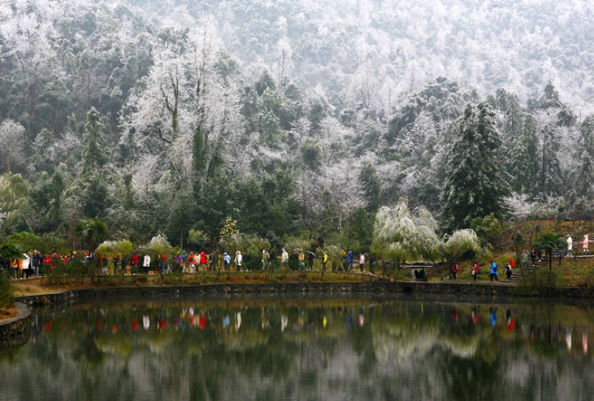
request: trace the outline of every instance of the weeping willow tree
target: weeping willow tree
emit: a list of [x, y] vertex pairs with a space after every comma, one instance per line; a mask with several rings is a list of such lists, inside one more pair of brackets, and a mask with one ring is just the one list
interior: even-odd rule
[[405, 261], [417, 260], [423, 257], [434, 261], [439, 253], [439, 239], [436, 234], [437, 223], [430, 213], [425, 209], [419, 209], [413, 214], [408, 208], [406, 201], [401, 200], [394, 208], [382, 207], [377, 214], [374, 227], [371, 251], [384, 261], [384, 269], [387, 274], [385, 266], [386, 261], [392, 262], [398, 270]]
[[480, 241], [474, 230], [470, 229], [456, 230], [452, 235], [445, 235], [440, 245], [440, 251], [445, 260], [450, 264], [461, 257], [467, 252], [471, 251], [476, 254], [480, 254], [482, 250], [480, 245]]

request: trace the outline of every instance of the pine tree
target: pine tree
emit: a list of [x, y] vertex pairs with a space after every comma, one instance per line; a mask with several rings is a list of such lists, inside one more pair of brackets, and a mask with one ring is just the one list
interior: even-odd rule
[[512, 190], [519, 193], [534, 194], [537, 188], [538, 176], [540, 170], [539, 155], [539, 142], [536, 133], [536, 127], [534, 119], [530, 116], [527, 116], [524, 122], [521, 135], [513, 142], [511, 153], [510, 174], [513, 178], [511, 184]]
[[207, 162], [207, 147], [205, 142], [205, 138], [202, 126], [202, 124], [198, 124], [196, 129], [194, 131], [192, 153], [192, 170], [193, 190], [195, 198], [198, 199], [200, 194], [201, 184], [204, 182]]
[[83, 139], [84, 147], [82, 154], [82, 162], [83, 160], [82, 172], [83, 176], [88, 176], [97, 171], [107, 163], [108, 159], [108, 155], [103, 145], [101, 136], [101, 132], [103, 125], [100, 120], [100, 116], [96, 109], [92, 107], [87, 114], [87, 121], [85, 125], [86, 132]]
[[594, 176], [594, 167], [591, 160], [594, 158], [594, 115], [591, 115], [585, 119], [581, 125], [576, 152], [577, 168], [575, 171], [574, 180], [574, 187], [578, 196], [586, 197], [591, 199], [593, 194], [592, 183]]
[[375, 213], [379, 209], [381, 202], [380, 196], [381, 194], [381, 181], [377, 175], [377, 170], [371, 163], [365, 163], [362, 167], [358, 177], [362, 187], [365, 199], [367, 202], [366, 210], [371, 213]]
[[484, 217], [492, 213], [500, 219], [505, 212], [503, 199], [509, 192], [509, 185], [505, 180], [502, 168], [497, 162], [497, 156], [501, 146], [501, 140], [495, 127], [494, 114], [488, 104], [481, 104], [475, 109], [469, 104], [465, 110], [458, 132], [458, 137], [454, 144], [448, 160], [446, 184], [444, 188], [443, 198], [445, 205], [443, 216], [445, 227], [450, 230], [470, 227], [472, 220], [477, 217]]
[[559, 160], [557, 156], [560, 149], [560, 144], [558, 136], [551, 125], [544, 126], [542, 133], [543, 137], [541, 155], [540, 185], [539, 194], [542, 198], [549, 195], [556, 196], [560, 195], [563, 191], [563, 184], [562, 173]]

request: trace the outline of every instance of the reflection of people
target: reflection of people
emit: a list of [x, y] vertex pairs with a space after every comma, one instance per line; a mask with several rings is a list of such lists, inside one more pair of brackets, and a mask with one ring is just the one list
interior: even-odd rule
[[497, 320], [497, 308], [491, 307], [490, 308], [490, 315], [491, 323], [492, 327], [495, 327]]
[[510, 308], [507, 308], [506, 311], [506, 324], [508, 332], [509, 332], [513, 331], [514, 325], [514, 321], [512, 318], [512, 312]]
[[479, 323], [479, 316], [478, 311], [476, 306], [472, 308], [471, 315], [471, 319], [473, 324], [475, 325]]

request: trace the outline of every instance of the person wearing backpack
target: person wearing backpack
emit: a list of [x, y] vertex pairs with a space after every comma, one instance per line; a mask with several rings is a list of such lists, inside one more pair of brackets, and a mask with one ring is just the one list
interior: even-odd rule
[[456, 279], [457, 281], [457, 275], [459, 268], [458, 264], [454, 261], [451, 268], [451, 276], [455, 282]]
[[510, 281], [513, 275], [513, 271], [512, 266], [509, 262], [506, 267], [506, 281]]
[[492, 282], [494, 278], [496, 281], [500, 281], [498, 279], [497, 273], [498, 273], [497, 269], [497, 265], [492, 259], [491, 263], [490, 278], [491, 283]]

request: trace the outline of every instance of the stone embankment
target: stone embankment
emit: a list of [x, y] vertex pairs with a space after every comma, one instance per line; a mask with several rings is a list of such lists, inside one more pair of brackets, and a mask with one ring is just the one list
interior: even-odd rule
[[23, 345], [29, 340], [31, 333], [31, 313], [28, 307], [22, 303], [17, 303], [16, 308], [19, 313], [15, 317], [1, 321], [0, 324], [0, 350], [7, 349]]
[[18, 301], [34, 307], [40, 306], [59, 305], [79, 302], [108, 300], [114, 298], [181, 299], [179, 298], [213, 296], [230, 298], [243, 295], [256, 296], [293, 296], [312, 295], [328, 297], [372, 295], [381, 296], [393, 294], [413, 294], [417, 295], [428, 294], [454, 297], [502, 297], [506, 298], [540, 296], [567, 299], [581, 299], [594, 297], [594, 290], [586, 288], [556, 288], [536, 291], [507, 284], [448, 282], [359, 282], [357, 283], [278, 283], [256, 284], [221, 284], [185, 286], [135, 287], [117, 287], [70, 290], [51, 294], [18, 297]]

